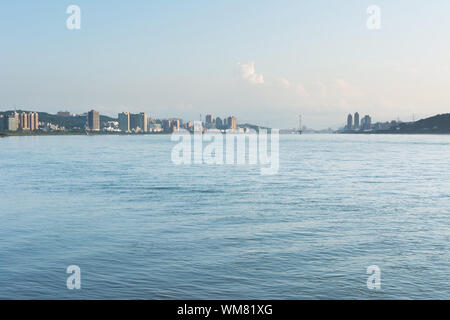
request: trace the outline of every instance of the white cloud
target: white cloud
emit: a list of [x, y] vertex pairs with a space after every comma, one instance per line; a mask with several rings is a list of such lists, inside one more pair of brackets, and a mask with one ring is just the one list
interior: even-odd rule
[[307, 91], [303, 85], [299, 83], [300, 84], [297, 84], [296, 88], [296, 92], [300, 95], [304, 97], [308, 97], [309, 95], [308, 91]]
[[336, 83], [337, 86], [340, 91], [341, 96], [345, 98], [357, 97], [361, 97], [362, 95], [361, 91], [356, 87], [350, 84], [350, 83], [343, 79], [338, 79], [337, 78]]
[[247, 64], [237, 64], [239, 65], [242, 78], [248, 81], [252, 84], [263, 84], [264, 80], [263, 75], [255, 73], [254, 61], [251, 62]]
[[280, 78], [278, 79], [277, 80], [277, 84], [282, 87], [285, 88], [290, 88], [292, 85], [290, 81], [284, 78]]

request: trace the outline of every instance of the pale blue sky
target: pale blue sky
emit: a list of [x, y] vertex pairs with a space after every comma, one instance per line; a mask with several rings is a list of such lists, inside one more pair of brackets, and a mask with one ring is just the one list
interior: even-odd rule
[[[240, 122], [250, 122], [284, 128], [295, 126], [298, 113], [302, 113], [306, 125], [317, 128], [337, 127], [345, 122], [347, 113], [358, 111], [362, 114], [371, 114], [375, 120], [411, 119], [413, 113], [420, 117], [450, 111], [450, 45], [448, 41], [450, 30], [450, 0], [418, 1], [407, 0], [373, 1], [357, 0], [335, 1], [230, 1], [35, 1], [13, 0], [0, 3], [0, 110], [18, 107], [53, 112], [67, 109], [77, 114], [94, 107], [105, 114], [114, 115], [121, 111], [144, 111], [155, 117], [181, 116], [188, 121], [210, 112], [215, 116], [236, 115]], [[81, 8], [81, 30], [71, 31], [66, 28], [66, 8], [73, 3]], [[371, 3], [381, 7], [381, 30], [368, 30], [366, 9]]]

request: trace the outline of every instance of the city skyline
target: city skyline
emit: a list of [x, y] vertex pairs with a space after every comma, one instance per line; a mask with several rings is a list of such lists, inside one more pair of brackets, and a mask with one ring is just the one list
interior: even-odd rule
[[381, 30], [368, 30], [366, 23], [368, 18], [367, 7], [373, 3], [366, 1], [350, 1], [343, 3], [320, 1], [302, 3], [289, 1], [278, 3], [259, 1], [215, 3], [200, 1], [195, 3], [135, 1], [131, 7], [120, 4], [108, 5], [81, 0], [77, 2], [82, 14], [80, 30], [67, 30], [66, 25], [68, 1], [55, 5], [49, 1], [30, 3], [21, 0], [5, 4], [0, 15], [0, 34], [7, 49], [0, 52], [0, 57], [5, 62], [0, 75], [1, 109], [17, 107], [30, 108], [34, 106], [51, 113], [66, 109], [81, 113], [92, 105], [103, 114], [115, 115], [123, 110], [151, 113], [156, 117], [180, 117], [184, 119], [197, 119], [199, 113], [234, 114], [244, 121], [272, 127], [295, 128], [298, 114], [302, 114], [308, 127], [338, 129], [349, 110], [362, 110], [383, 122], [398, 117], [404, 121], [448, 112], [450, 108], [450, 86], [447, 57], [450, 50], [444, 39], [450, 24], [445, 14], [450, 8], [448, 1], [437, 1], [430, 5], [417, 1], [376, 1], [381, 10]]
[[[41, 112], [41, 116], [44, 115], [52, 117], [54, 122], [56, 117], [56, 124], [51, 121], [39, 121], [39, 112], [19, 110], [0, 111], [0, 132], [23, 132], [32, 131], [37, 134], [39, 133], [54, 132], [78, 133], [82, 132], [99, 133], [171, 133], [184, 129], [192, 132], [196, 130], [196, 120], [193, 121], [189, 120], [185, 122], [183, 119], [174, 117], [170, 118], [153, 118], [149, 116], [144, 112], [134, 113], [126, 111], [118, 113], [117, 118], [101, 115], [96, 109], [92, 109], [82, 114], [73, 114], [69, 111], [59, 111], [55, 114]], [[253, 125], [249, 124], [238, 125], [236, 117], [232, 115], [224, 117], [223, 121], [220, 117], [214, 118], [210, 113], [206, 117], [205, 122], [201, 121], [201, 125], [202, 131], [211, 131], [227, 133], [246, 133], [257, 127]], [[77, 122], [78, 126], [74, 126], [74, 122], [70, 124], [72, 118], [77, 118]], [[57, 123], [62, 121], [70, 125], [68, 128]], [[80, 122], [78, 118], [85, 119], [85, 123]]]
[[[86, 125], [86, 129], [94, 131], [99, 131], [103, 129], [99, 119], [100, 115], [108, 117], [113, 119], [117, 119], [119, 130], [125, 132], [132, 132], [131, 128], [137, 129], [138, 128], [144, 132], [150, 132], [150, 123], [156, 120], [161, 122], [167, 120], [171, 120], [176, 119], [181, 122], [186, 124], [195, 121], [201, 121], [206, 128], [213, 123], [216, 129], [216, 120], [218, 120], [217, 124], [217, 128], [221, 127], [223, 122], [223, 128], [231, 128], [236, 129], [238, 125], [236, 117], [234, 115], [222, 118], [219, 116], [215, 118], [210, 113], [205, 116], [199, 115], [199, 119], [186, 119], [179, 117], [151, 117], [145, 112], [139, 111], [135, 113], [128, 111], [119, 112], [117, 115], [101, 114], [98, 110], [92, 109], [91, 110], [76, 114], [66, 110], [54, 112], [54, 115], [64, 117], [83, 116], [87, 116]], [[396, 120], [391, 120], [372, 122], [372, 116], [366, 115], [360, 119], [358, 110], [355, 114], [349, 113], [345, 121], [341, 121], [341, 124], [335, 129], [330, 127], [320, 129], [302, 125], [302, 128], [307, 128], [314, 131], [318, 131], [333, 130], [337, 132], [344, 130], [349, 130], [360, 129], [367, 130], [371, 129], [373, 125], [386, 124], [390, 123], [394, 125], [398, 123], [411, 123], [421, 119], [416, 119], [416, 114], [412, 115], [412, 120], [403, 121], [398, 116]], [[19, 118], [16, 121], [17, 125], [17, 129], [23, 129], [27, 130], [29, 126], [24, 128], [20, 116], [25, 113], [28, 115], [32, 113], [37, 115], [40, 112], [51, 114], [45, 111], [23, 111], [24, 108], [13, 109], [15, 110], [0, 110], [0, 113], [18, 113]], [[270, 127], [263, 125], [259, 125], [252, 121], [243, 123], [261, 127]], [[92, 128], [93, 117], [92, 112], [96, 112], [95, 118], [96, 124], [94, 130]], [[277, 128], [283, 130], [295, 130], [300, 128], [296, 127]], [[39, 121], [35, 120], [36, 126], [37, 129]], [[13, 114], [6, 115], [10, 118]], [[431, 116], [437, 116], [442, 114], [437, 114]], [[123, 117], [128, 117], [125, 121]]]

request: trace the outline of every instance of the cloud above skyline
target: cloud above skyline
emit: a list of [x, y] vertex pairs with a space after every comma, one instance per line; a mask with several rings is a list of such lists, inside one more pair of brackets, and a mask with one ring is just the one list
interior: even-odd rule
[[257, 74], [255, 71], [255, 65], [254, 61], [249, 62], [251, 63], [245, 64], [237, 63], [240, 68], [242, 79], [247, 80], [249, 83], [254, 84], [263, 84], [264, 82], [264, 78], [262, 74]]

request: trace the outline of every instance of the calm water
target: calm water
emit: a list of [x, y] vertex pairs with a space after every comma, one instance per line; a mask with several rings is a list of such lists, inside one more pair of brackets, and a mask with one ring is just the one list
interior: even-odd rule
[[[0, 298], [40, 299], [51, 298], [95, 299], [100, 298], [150, 299], [243, 298], [329, 299], [450, 298], [450, 136], [400, 136], [305, 135], [280, 137], [280, 171], [276, 176], [261, 176], [259, 166], [206, 165], [176, 166], [169, 161], [173, 144], [168, 136], [112, 136], [16, 137], [0, 139]], [[69, 291], [66, 287], [66, 268], [70, 265], [80, 265], [82, 290]], [[381, 269], [382, 289], [378, 291], [367, 290], [366, 267], [377, 264]]]

